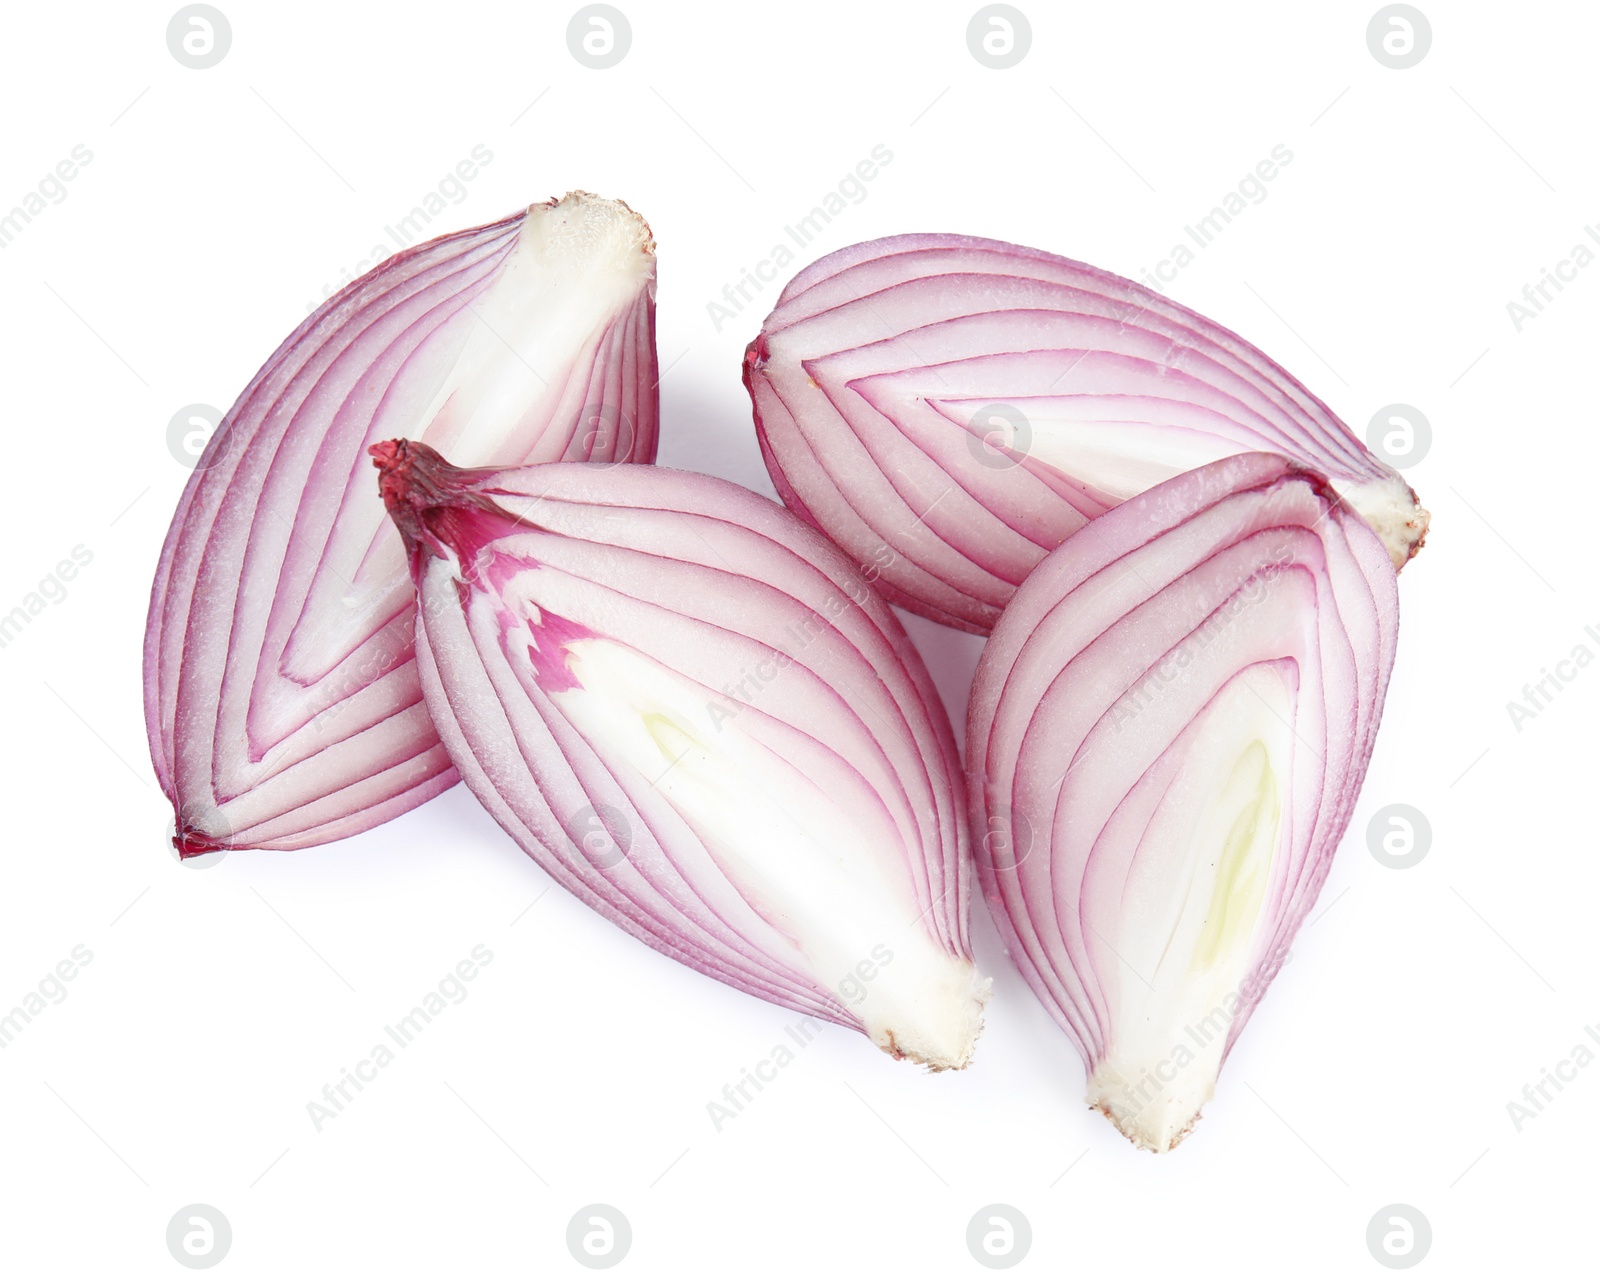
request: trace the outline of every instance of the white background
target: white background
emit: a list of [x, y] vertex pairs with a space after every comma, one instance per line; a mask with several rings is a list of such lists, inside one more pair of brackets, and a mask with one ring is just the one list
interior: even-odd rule
[[[94, 160], [0, 255], [6, 430], [0, 611], [11, 609], [78, 543], [94, 560], [0, 656], [10, 833], [0, 885], [0, 1014], [82, 943], [93, 961], [0, 1055], [0, 1196], [5, 1264], [13, 1270], [177, 1270], [163, 1236], [175, 1210], [203, 1201], [232, 1221], [228, 1270], [566, 1270], [568, 1218], [605, 1201], [632, 1221], [631, 1270], [976, 1269], [963, 1234], [976, 1209], [1004, 1201], [1032, 1220], [1031, 1269], [1377, 1270], [1364, 1236], [1373, 1213], [1397, 1201], [1423, 1210], [1435, 1236], [1424, 1269], [1580, 1268], [1592, 1264], [1598, 1064], [1517, 1131], [1505, 1107], [1597, 1024], [1594, 667], [1519, 732], [1505, 706], [1600, 623], [1592, 529], [1599, 266], [1585, 271], [1518, 333], [1505, 306], [1598, 222], [1593, 6], [1423, 4], [1433, 50], [1409, 71], [1379, 66], [1364, 37], [1376, 3], [1023, 5], [1034, 45], [1014, 70], [980, 67], [964, 40], [975, 4], [621, 5], [633, 23], [630, 55], [605, 72], [578, 66], [564, 40], [572, 4], [335, 5], [222, 0], [234, 46], [213, 70], [185, 69], [166, 50], [167, 4], [13, 6], [0, 53], [0, 212], [82, 142]], [[1137, 1153], [1084, 1104], [1081, 1061], [1005, 960], [987, 916], [974, 915], [978, 959], [997, 986], [974, 1066], [930, 1077], [830, 1027], [743, 1114], [714, 1132], [705, 1104], [784, 1039], [789, 1014], [692, 973], [617, 932], [547, 881], [462, 790], [341, 845], [182, 869], [163, 844], [168, 814], [148, 769], [140, 704], [140, 645], [151, 570], [187, 472], [167, 452], [167, 420], [192, 401], [225, 407], [313, 301], [480, 142], [494, 157], [438, 226], [458, 230], [575, 186], [629, 200], [659, 238], [664, 459], [768, 490], [737, 370], [773, 293], [716, 332], [705, 306], [880, 142], [894, 160], [798, 263], [862, 238], [923, 229], [1010, 238], [1137, 276], [1280, 142], [1294, 161], [1169, 289], [1292, 368], [1360, 432], [1384, 403], [1413, 403], [1433, 423], [1432, 451], [1407, 474], [1435, 515], [1427, 551], [1403, 573], [1400, 659], [1365, 793], [1312, 922], [1238, 1047], [1196, 1134], [1169, 1157]], [[480, 943], [494, 953], [469, 993], [319, 1132], [306, 1107]], [[1394, 801], [1425, 812], [1434, 844], [1418, 867], [1393, 871], [1367, 851], [1367, 820]], [[909, 620], [958, 715], [979, 642]]]

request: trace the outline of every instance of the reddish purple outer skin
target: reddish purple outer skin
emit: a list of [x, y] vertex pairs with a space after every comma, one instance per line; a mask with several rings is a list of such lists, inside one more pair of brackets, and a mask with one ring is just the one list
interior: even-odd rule
[[[527, 568], [528, 563], [493, 553], [486, 564], [479, 561], [482, 550], [502, 535], [515, 534], [518, 523], [475, 489], [479, 471], [451, 468], [433, 447], [405, 440], [389, 440], [368, 448], [380, 473], [379, 491], [408, 548], [413, 580], [419, 580], [425, 557], [437, 553], [436, 544], [450, 544], [468, 572], [483, 569], [492, 576], [502, 571], [508, 575]], [[564, 652], [570, 643], [596, 634], [584, 625], [547, 611], [536, 626], [545, 638], [529, 650], [538, 683], [549, 694], [581, 686], [568, 667]]]

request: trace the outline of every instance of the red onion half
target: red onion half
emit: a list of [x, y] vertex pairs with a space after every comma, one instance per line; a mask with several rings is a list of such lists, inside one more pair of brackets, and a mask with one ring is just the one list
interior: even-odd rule
[[1320, 400], [1261, 351], [1226, 329], [1130, 280], [1044, 252], [979, 238], [921, 233], [870, 241], [831, 254], [793, 278], [746, 355], [745, 378], [767, 467], [785, 502], [874, 572], [884, 596], [914, 612], [967, 631], [987, 633], [1012, 593], [1044, 555], [1095, 516], [1167, 478], [1221, 457], [1251, 451], [1278, 452], [1325, 476], [1383, 539], [1397, 569], [1419, 548], [1428, 520], [1405, 480], [1375, 457]]
[[652, 461], [657, 431], [653, 242], [644, 220], [620, 203], [577, 192], [499, 222], [430, 242], [389, 259], [330, 299], [280, 346], [225, 417], [186, 487], [164, 546], [154, 584], [145, 645], [146, 716], [154, 767], [176, 811], [177, 846], [185, 856], [223, 848], [295, 849], [336, 839], [377, 825], [451, 787], [457, 777], [423, 706], [412, 646], [412, 594], [401, 544], [372, 488], [364, 452], [375, 439], [423, 437], [476, 462], [502, 465], [545, 460]]
[[424, 445], [401, 442], [375, 446], [384, 498], [407, 544], [418, 596], [417, 643], [423, 691], [446, 748], [471, 790], [528, 854], [565, 888], [630, 934], [691, 967], [772, 1002], [863, 1031], [884, 1051], [941, 1069], [967, 1064], [989, 987], [972, 965], [966, 927], [968, 851], [962, 776], [948, 720], [922, 662], [892, 613], [839, 550], [778, 505], [720, 479], [666, 469], [559, 464], [498, 471], [454, 469]]
[[1139, 1146], [1167, 1151], [1191, 1129], [1227, 1055], [1315, 900], [1352, 811], [1369, 759], [1394, 656], [1398, 615], [1396, 577], [1381, 541], [1323, 480], [1279, 457], [1259, 454], [1227, 458], [1168, 481], [1124, 503], [1054, 550], [1017, 591], [981, 656], [970, 703], [967, 756], [981, 888], [1025, 978], [1086, 1059], [1089, 1100]]

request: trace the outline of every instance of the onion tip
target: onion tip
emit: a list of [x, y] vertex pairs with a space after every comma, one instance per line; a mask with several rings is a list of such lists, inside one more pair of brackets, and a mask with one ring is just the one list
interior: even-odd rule
[[184, 825], [173, 836], [172, 843], [182, 861], [230, 848], [230, 846], [214, 838], [196, 827]]
[[1090, 1107], [1100, 1113], [1137, 1149], [1147, 1150], [1155, 1154], [1169, 1153], [1188, 1137], [1204, 1113], [1196, 1109], [1180, 1127], [1175, 1123], [1162, 1127], [1151, 1126], [1150, 1121], [1120, 1114], [1109, 1099], [1104, 1099]]
[[379, 472], [379, 490], [389, 514], [403, 538], [415, 576], [419, 553], [440, 554], [448, 546], [463, 563], [471, 561], [479, 547], [501, 530], [508, 516], [493, 502], [469, 489], [477, 476], [473, 471], [454, 468], [435, 448], [415, 440], [397, 439], [375, 444], [367, 450]]

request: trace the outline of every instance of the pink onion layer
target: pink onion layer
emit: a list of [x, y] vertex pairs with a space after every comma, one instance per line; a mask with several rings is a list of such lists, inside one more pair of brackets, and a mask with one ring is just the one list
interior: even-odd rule
[[298, 849], [363, 831], [431, 798], [458, 779], [423, 706], [412, 646], [412, 594], [400, 542], [372, 488], [364, 452], [377, 438], [426, 437], [476, 462], [503, 464], [549, 460], [652, 461], [657, 431], [653, 244], [644, 221], [622, 204], [577, 192], [496, 223], [432, 241], [390, 258], [334, 296], [285, 340], [225, 417], [183, 492], [154, 581], [145, 646], [146, 715], [154, 770], [175, 808], [178, 848], [184, 856], [221, 848]]
[[866, 1032], [883, 1050], [940, 1068], [963, 1066], [971, 1054], [988, 985], [972, 967], [966, 926], [968, 852], [961, 771], [948, 721], [923, 664], [898, 623], [841, 552], [778, 505], [720, 479], [663, 469], [562, 464], [499, 471], [454, 469], [426, 446], [402, 442], [376, 446], [384, 497], [407, 542], [418, 595], [417, 642], [423, 691], [446, 748], [472, 791], [526, 852], [565, 888], [631, 935], [693, 968], [766, 1000]]
[[1274, 451], [1327, 476], [1383, 539], [1397, 568], [1418, 549], [1428, 521], [1409, 486], [1371, 453], [1319, 399], [1265, 354], [1235, 334], [1130, 280], [1044, 252], [979, 238], [921, 233], [871, 241], [835, 252], [793, 278], [747, 353], [745, 376], [768, 469], [784, 501], [861, 562], [874, 565], [883, 595], [918, 614], [972, 632], [987, 633], [1014, 590], [1047, 552], [1106, 509], [1171, 476], [1224, 456], [1250, 451]]
[[1186, 1134], [1212, 1090], [1219, 1069], [1317, 896], [1348, 822], [1369, 760], [1394, 656], [1398, 615], [1395, 573], [1382, 543], [1321, 479], [1277, 456], [1243, 454], [1176, 477], [1120, 505], [1053, 551], [1017, 591], [980, 659], [969, 710], [967, 760], [982, 890], [1026, 980], [1080, 1050], [1089, 1073], [1090, 1100], [1138, 1144], [1165, 1151]]

